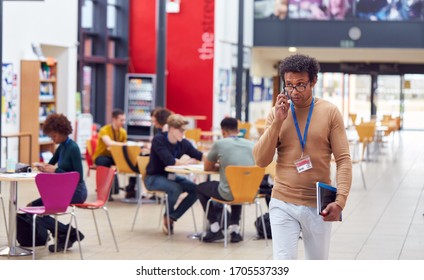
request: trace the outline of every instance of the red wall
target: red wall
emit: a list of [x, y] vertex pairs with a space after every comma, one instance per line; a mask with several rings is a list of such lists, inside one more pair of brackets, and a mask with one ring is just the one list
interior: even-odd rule
[[[203, 115], [208, 118], [204, 121], [198, 121], [198, 126], [204, 130], [210, 130], [212, 126], [213, 102], [213, 59], [214, 37], [214, 0], [181, 0], [180, 12], [175, 14], [167, 14], [167, 40], [166, 53], [167, 81], [166, 107], [175, 112], [184, 115]], [[155, 73], [156, 65], [156, 1], [150, 0], [132, 0], [130, 12], [130, 65], [129, 72], [136, 73]]]

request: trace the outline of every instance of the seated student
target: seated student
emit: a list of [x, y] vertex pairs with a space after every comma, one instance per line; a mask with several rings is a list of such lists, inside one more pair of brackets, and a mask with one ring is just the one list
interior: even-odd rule
[[[108, 148], [113, 145], [124, 145], [127, 140], [127, 133], [124, 128], [126, 117], [122, 109], [114, 109], [112, 112], [112, 120], [111, 124], [107, 124], [100, 128], [98, 135], [98, 139], [95, 152], [94, 150], [93, 160], [96, 166], [103, 166], [110, 167], [115, 164], [111, 154]], [[119, 189], [119, 182], [116, 176], [114, 183], [116, 189]], [[113, 201], [112, 194], [115, 194], [112, 187], [110, 196], [108, 201]], [[131, 182], [135, 187], [135, 176], [130, 182], [131, 186]], [[135, 191], [134, 196], [135, 198]]]
[[[189, 141], [183, 138], [185, 129], [188, 121], [178, 114], [172, 114], [167, 118], [168, 132], [157, 133], [152, 140], [149, 163], [146, 168], [146, 174], [145, 182], [147, 190], [157, 190], [164, 191], [168, 194], [169, 206], [169, 211], [171, 234], [173, 234], [173, 223], [179, 219], [197, 200], [196, 188], [196, 184], [184, 177], [171, 173], [165, 172], [165, 167], [172, 165], [183, 165], [195, 163], [202, 160], [203, 156], [202, 152], [196, 150]], [[168, 234], [166, 215], [164, 215], [163, 226], [163, 233]], [[175, 207], [178, 199], [181, 193], [187, 193], [186, 197], [182, 200], [176, 208]], [[181, 157], [184, 155], [190, 156], [189, 158]]]
[[154, 127], [154, 135], [155, 135], [159, 132], [164, 132], [168, 131], [167, 120], [170, 115], [174, 113], [166, 108], [158, 107], [156, 109], [152, 111], [151, 116], [152, 123]]
[[[71, 201], [72, 204], [83, 203], [87, 197], [87, 189], [84, 180], [81, 154], [78, 144], [68, 137], [72, 132], [72, 127], [70, 121], [62, 114], [53, 113], [47, 117], [43, 125], [43, 132], [51, 138], [54, 143], [59, 145], [50, 161], [46, 164], [41, 163], [37, 166], [40, 172], [56, 173], [60, 173], [76, 171], [81, 175], [76, 189]], [[64, 251], [67, 232], [70, 225], [65, 225], [58, 221], [57, 251]], [[53, 236], [55, 236], [55, 219], [50, 216], [37, 217], [37, 223], [39, 223], [50, 231]], [[77, 240], [77, 231], [75, 228], [71, 228], [69, 240], [67, 248], [70, 248]], [[41, 197], [29, 203], [27, 206], [44, 206]], [[48, 249], [50, 252], [54, 252], [54, 245], [50, 245]], [[84, 235], [79, 231], [80, 240], [84, 240]]]
[[[223, 200], [229, 201], [233, 200], [233, 196], [230, 190], [225, 173], [225, 168], [230, 165], [247, 166], [255, 165], [252, 152], [254, 144], [252, 141], [238, 137], [238, 124], [237, 119], [228, 117], [221, 120], [221, 127], [223, 138], [215, 142], [212, 146], [204, 162], [204, 169], [210, 171], [215, 170], [219, 170], [220, 174], [220, 181], [210, 181], [199, 184], [196, 189], [200, 203], [206, 211], [207, 202], [211, 197]], [[217, 216], [215, 206], [211, 202], [209, 209], [207, 218], [210, 224], [210, 227], [203, 239], [204, 242], [212, 242], [224, 238]], [[239, 223], [242, 205], [232, 205], [231, 210], [229, 231], [231, 235], [230, 242], [235, 243], [243, 240], [240, 234], [240, 228]]]
[[[114, 109], [112, 113], [112, 120], [111, 124], [104, 125], [100, 130], [98, 134], [98, 140], [96, 149], [93, 156], [93, 160], [97, 166], [103, 166], [110, 167], [115, 164], [113, 159], [111, 153], [108, 148], [113, 145], [125, 145], [127, 142], [127, 133], [124, 128], [126, 117], [122, 109]], [[136, 193], [135, 191], [136, 177], [129, 177], [129, 185], [125, 188], [126, 192], [125, 198], [135, 198]], [[114, 183], [117, 189], [119, 189], [119, 184], [116, 176]], [[114, 199], [110, 196], [109, 201]]]

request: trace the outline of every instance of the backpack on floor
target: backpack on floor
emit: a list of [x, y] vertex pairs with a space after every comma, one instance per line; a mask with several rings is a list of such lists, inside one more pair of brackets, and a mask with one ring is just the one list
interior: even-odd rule
[[[263, 230], [262, 221], [261, 217], [258, 217], [255, 222], [254, 225], [256, 229], [258, 237], [262, 239], [265, 238]], [[270, 213], [266, 213], [262, 216], [264, 217], [265, 226], [267, 234], [267, 238], [270, 239], [272, 238], [270, 221], [269, 214]]]
[[[21, 246], [28, 247], [32, 247], [32, 224], [33, 220], [32, 215], [24, 214], [17, 214], [16, 229], [16, 236], [17, 240]], [[49, 236], [47, 229], [36, 222], [35, 246], [42, 246], [46, 244]]]

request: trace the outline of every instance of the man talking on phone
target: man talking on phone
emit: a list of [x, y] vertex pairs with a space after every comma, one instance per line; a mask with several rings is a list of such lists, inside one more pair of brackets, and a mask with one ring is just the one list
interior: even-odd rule
[[[283, 92], [278, 95], [275, 105], [267, 117], [264, 133], [254, 146], [253, 155], [258, 166], [265, 167], [272, 161], [277, 152], [276, 174], [269, 208], [273, 242], [273, 259], [297, 259], [299, 236], [302, 235], [305, 251], [305, 258], [309, 260], [328, 259], [329, 253], [332, 222], [339, 221], [341, 211], [345, 206], [351, 185], [352, 177], [352, 165], [347, 137], [343, 120], [341, 113], [335, 105], [320, 98], [313, 96], [313, 89], [316, 85], [319, 71], [319, 64], [316, 59], [305, 55], [296, 54], [281, 60], [279, 67], [279, 73], [283, 83]], [[335, 202], [330, 203], [324, 210], [322, 216], [317, 214], [316, 203], [316, 181], [331, 184], [330, 173], [330, 162], [333, 154], [337, 168], [336, 180], [337, 184], [337, 193]]]

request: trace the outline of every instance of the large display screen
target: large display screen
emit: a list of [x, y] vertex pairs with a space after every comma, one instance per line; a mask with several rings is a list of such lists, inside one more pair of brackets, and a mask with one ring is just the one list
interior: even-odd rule
[[327, 20], [357, 20], [380, 21], [420, 21], [424, 20], [424, 0], [255, 0], [255, 9], [254, 7], [255, 18], [260, 18], [277, 17], [282, 20], [286, 19]]

